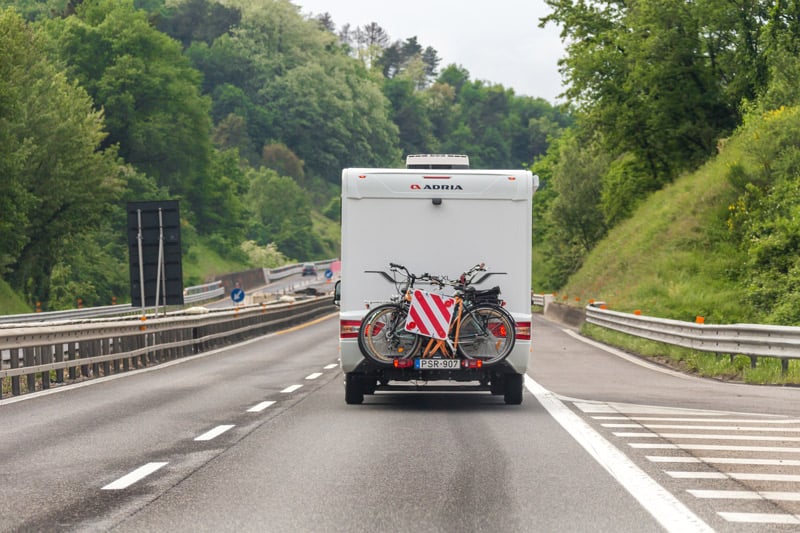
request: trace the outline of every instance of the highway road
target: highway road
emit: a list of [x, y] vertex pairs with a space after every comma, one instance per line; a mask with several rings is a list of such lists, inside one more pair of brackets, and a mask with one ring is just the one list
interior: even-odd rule
[[523, 405], [507, 407], [501, 398], [484, 393], [380, 392], [359, 405], [344, 404], [343, 377], [337, 366], [337, 319], [331, 316], [297, 328], [166, 365], [0, 401], [0, 472], [0, 531], [370, 531], [457, 532], [602, 531], [625, 532], [674, 531], [800, 531], [800, 389], [729, 384], [683, 376], [586, 342], [573, 332], [537, 316], [534, 324], [533, 349]]

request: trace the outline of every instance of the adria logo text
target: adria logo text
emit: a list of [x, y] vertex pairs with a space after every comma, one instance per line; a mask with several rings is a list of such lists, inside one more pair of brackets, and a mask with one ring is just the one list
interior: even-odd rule
[[441, 185], [437, 184], [431, 185], [427, 184], [423, 185], [416, 184], [412, 184], [410, 187], [411, 190], [464, 190], [460, 185], [451, 185], [445, 184]]

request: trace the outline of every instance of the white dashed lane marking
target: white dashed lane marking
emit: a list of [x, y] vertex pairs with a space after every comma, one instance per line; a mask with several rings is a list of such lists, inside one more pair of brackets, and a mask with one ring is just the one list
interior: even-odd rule
[[255, 413], [260, 412], [273, 405], [277, 402], [274, 401], [264, 401], [255, 405], [247, 410], [247, 412]]
[[194, 439], [196, 441], [207, 441], [211, 440], [215, 438], [234, 427], [234, 425], [220, 425], [199, 436]]
[[303, 386], [300, 384], [296, 384], [290, 386], [286, 388], [279, 392], [286, 394], [291, 393], [301, 388]]
[[103, 487], [102, 490], [122, 490], [153, 473], [169, 463], [166, 462], [152, 462], [144, 465], [126, 475]]

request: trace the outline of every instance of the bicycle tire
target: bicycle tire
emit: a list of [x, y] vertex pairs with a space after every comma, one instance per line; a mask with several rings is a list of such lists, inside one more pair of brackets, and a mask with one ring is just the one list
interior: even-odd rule
[[419, 335], [406, 331], [404, 327], [408, 309], [401, 304], [383, 304], [371, 310], [362, 320], [358, 338], [358, 345], [363, 355], [379, 365], [392, 366], [396, 359], [406, 359], [412, 357], [419, 352], [423, 339]]
[[515, 344], [515, 331], [514, 320], [502, 307], [489, 304], [481, 304], [467, 310], [464, 314], [460, 328], [457, 347], [461, 356], [467, 359], [482, 361], [482, 365], [491, 365], [502, 361], [509, 355]]

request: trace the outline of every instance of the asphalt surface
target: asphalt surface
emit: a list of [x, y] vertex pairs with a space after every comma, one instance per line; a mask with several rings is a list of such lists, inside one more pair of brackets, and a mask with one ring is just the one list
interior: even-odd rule
[[[306, 326], [173, 364], [0, 403], [3, 436], [0, 440], [0, 531], [462, 531], [737, 531], [796, 531], [799, 525], [741, 522], [757, 513], [783, 517], [797, 516], [796, 503], [773, 503], [770, 494], [795, 492], [800, 481], [746, 482], [729, 473], [724, 480], [702, 480], [701, 492], [673, 467], [662, 469], [636, 441], [647, 417], [737, 420], [736, 426], [797, 422], [800, 389], [725, 384], [682, 376], [641, 365], [580, 340], [560, 326], [537, 317], [526, 393], [521, 406], [509, 406], [487, 393], [381, 393], [366, 397], [363, 405], [346, 405], [337, 358], [337, 319], [335, 315]], [[761, 500], [741, 508], [696, 496], [734, 479], [736, 489], [754, 488], [762, 493]], [[685, 451], [680, 445], [668, 455], [694, 458], [708, 453]], [[614, 428], [606, 419], [633, 421], [636, 430]], [[681, 439], [664, 436], [639, 442], [674, 443]], [[776, 471], [790, 476], [797, 468], [784, 464]], [[783, 451], [777, 456], [788, 459], [800, 457], [797, 452]], [[704, 471], [706, 462], [677, 470]], [[790, 450], [793, 437], [787, 436], [782, 449]], [[715, 443], [711, 437], [691, 442]], [[741, 466], [744, 473], [760, 469]]]

